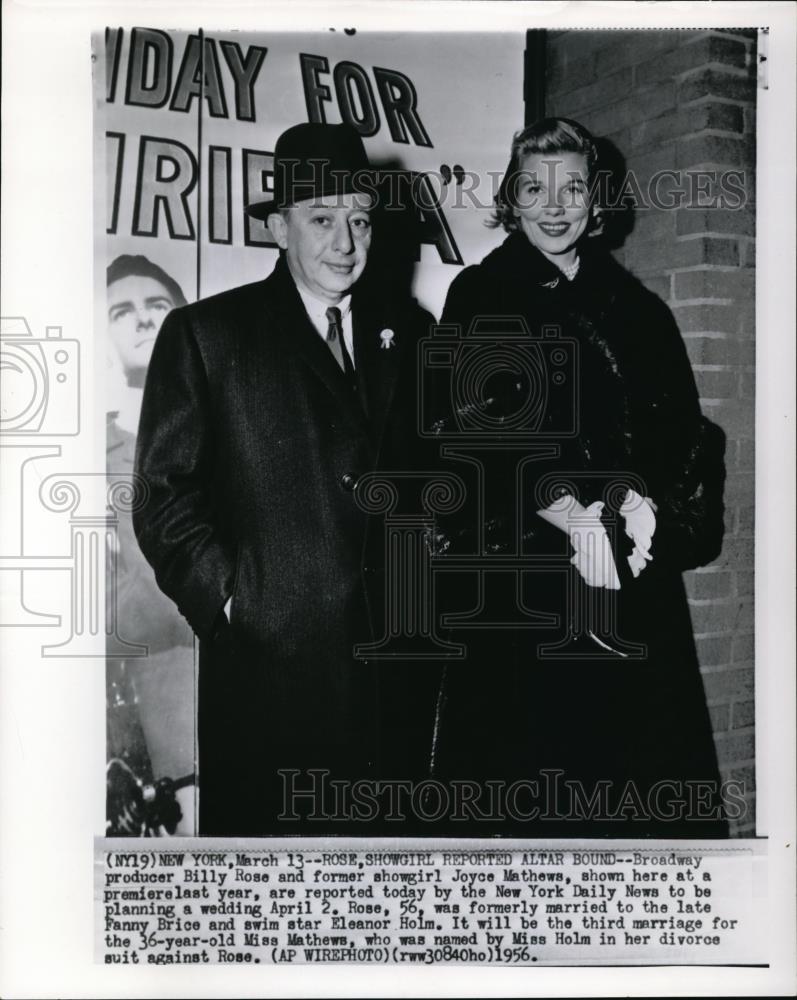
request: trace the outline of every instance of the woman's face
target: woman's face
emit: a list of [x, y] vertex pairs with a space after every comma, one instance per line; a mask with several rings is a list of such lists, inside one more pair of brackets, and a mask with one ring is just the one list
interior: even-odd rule
[[550, 259], [562, 261], [562, 255], [569, 255], [586, 229], [590, 214], [587, 158], [579, 152], [541, 153], [530, 153], [522, 160], [515, 198], [516, 203], [515, 214], [519, 227], [534, 246]]

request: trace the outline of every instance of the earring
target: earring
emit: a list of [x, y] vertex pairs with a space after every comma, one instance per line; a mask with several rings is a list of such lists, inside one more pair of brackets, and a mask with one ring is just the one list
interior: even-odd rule
[[600, 208], [596, 206], [592, 208], [591, 218], [591, 222], [588, 234], [589, 237], [594, 237], [602, 235], [605, 225], [605, 220], [602, 212]]

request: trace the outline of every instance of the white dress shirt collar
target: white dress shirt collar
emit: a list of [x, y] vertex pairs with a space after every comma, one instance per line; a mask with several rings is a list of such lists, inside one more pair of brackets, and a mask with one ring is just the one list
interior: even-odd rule
[[[328, 303], [316, 298], [297, 286], [298, 290], [306, 311], [311, 321], [323, 338], [326, 339], [329, 322], [326, 315], [326, 311], [330, 307]], [[342, 299], [336, 306], [340, 311], [342, 320], [345, 321], [351, 311], [351, 295], [349, 294]]]
[[[316, 330], [326, 343], [329, 322], [326, 315], [329, 304], [309, 294], [297, 285], [297, 289], [301, 298], [308, 316]], [[340, 310], [344, 341], [352, 363], [356, 368], [353, 340], [353, 331], [351, 305], [352, 295], [348, 294], [335, 307]]]

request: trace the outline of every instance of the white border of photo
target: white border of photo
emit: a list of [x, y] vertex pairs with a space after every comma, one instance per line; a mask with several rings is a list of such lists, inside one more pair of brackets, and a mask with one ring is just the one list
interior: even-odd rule
[[[768, 900], [769, 968], [603, 968], [343, 967], [155, 969], [94, 965], [93, 846], [104, 827], [105, 683], [102, 649], [92, 662], [41, 658], [29, 629], [2, 629], [0, 640], [0, 992], [4, 997], [440, 996], [792, 995], [795, 988], [795, 739], [794, 612], [795, 134], [795, 5], [774, 3], [405, 3], [170, 3], [84, 3], [7, 0], [3, 6], [3, 127], [2, 286], [4, 315], [25, 315], [36, 337], [52, 324], [89, 345], [94, 313], [94, 213], [105, 208], [93, 187], [91, 33], [109, 24], [261, 30], [346, 28], [415, 31], [524, 31], [529, 28], [769, 26], [769, 89], [759, 91], [756, 478], [756, 686], [758, 834], [769, 838]], [[103, 469], [102, 442], [88, 428], [78, 441], [63, 441], [63, 455], [88, 468]], [[89, 348], [81, 403], [85, 414], [95, 413], [92, 353]], [[53, 572], [56, 595], [66, 573]]]

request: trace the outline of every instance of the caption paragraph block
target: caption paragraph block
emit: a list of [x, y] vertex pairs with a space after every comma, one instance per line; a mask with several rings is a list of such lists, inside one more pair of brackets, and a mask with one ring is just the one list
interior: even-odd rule
[[407, 847], [407, 842], [277, 841], [173, 840], [154, 849], [151, 841], [97, 840], [95, 847], [96, 961], [106, 964], [304, 964], [308, 963], [483, 964], [665, 964], [758, 965], [766, 963], [765, 897], [766, 861], [765, 842], [649, 842], [529, 843], [524, 847], [469, 842], [463, 846]]

